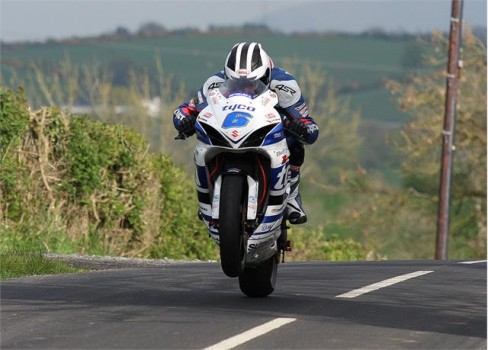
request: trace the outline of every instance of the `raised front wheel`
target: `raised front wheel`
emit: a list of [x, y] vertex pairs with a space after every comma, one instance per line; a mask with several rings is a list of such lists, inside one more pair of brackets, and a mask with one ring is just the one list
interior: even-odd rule
[[220, 254], [222, 269], [227, 276], [231, 277], [235, 277], [239, 276], [242, 270], [244, 255], [244, 245], [243, 241], [244, 225], [244, 184], [245, 178], [236, 174], [235, 176], [225, 176], [222, 180], [220, 199], [219, 226]]

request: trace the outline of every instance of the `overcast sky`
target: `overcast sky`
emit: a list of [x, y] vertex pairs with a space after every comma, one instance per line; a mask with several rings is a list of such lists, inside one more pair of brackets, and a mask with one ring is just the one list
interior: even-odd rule
[[[286, 32], [295, 31], [331, 31], [360, 32], [374, 27], [392, 31], [422, 32], [435, 30], [448, 31], [451, 6], [451, 0], [280, 0], [192, 0], [0, 0], [0, 37], [4, 42], [23, 41], [43, 41], [49, 38], [58, 39], [76, 36], [82, 37], [112, 32], [118, 27], [124, 27], [134, 32], [144, 23], [156, 22], [170, 29], [193, 27], [204, 29], [211, 25], [239, 25], [245, 23], [263, 23], [274, 29]], [[487, 0], [464, 0], [464, 22], [474, 26], [486, 26]]]

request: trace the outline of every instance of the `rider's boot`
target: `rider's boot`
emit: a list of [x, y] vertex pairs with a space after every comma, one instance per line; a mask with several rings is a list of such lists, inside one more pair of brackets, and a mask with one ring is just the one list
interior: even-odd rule
[[290, 197], [287, 204], [288, 220], [291, 224], [302, 224], [307, 221], [307, 217], [304, 211], [302, 204], [301, 198], [299, 192], [300, 168], [296, 166], [292, 166], [290, 173], [290, 182], [291, 186]]

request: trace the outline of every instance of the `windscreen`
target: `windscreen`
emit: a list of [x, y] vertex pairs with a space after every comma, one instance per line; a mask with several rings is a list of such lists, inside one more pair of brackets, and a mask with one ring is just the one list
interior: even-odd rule
[[245, 78], [238, 79], [229, 79], [220, 85], [219, 90], [226, 98], [237, 95], [241, 95], [249, 97], [253, 99], [261, 94], [268, 89], [262, 81], [258, 80], [252, 80]]

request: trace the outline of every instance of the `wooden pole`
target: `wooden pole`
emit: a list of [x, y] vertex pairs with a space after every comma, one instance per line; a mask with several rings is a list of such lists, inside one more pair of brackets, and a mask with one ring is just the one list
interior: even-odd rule
[[462, 10], [463, 0], [452, 0], [452, 6], [448, 56], [446, 87], [445, 110], [444, 122], [442, 134], [443, 143], [442, 148], [438, 214], [435, 258], [441, 260], [447, 259], [448, 244], [449, 222], [451, 179], [453, 163], [453, 156], [455, 149], [454, 143], [455, 119], [457, 106], [457, 102], [459, 75], [461, 64], [460, 56], [462, 19]]

